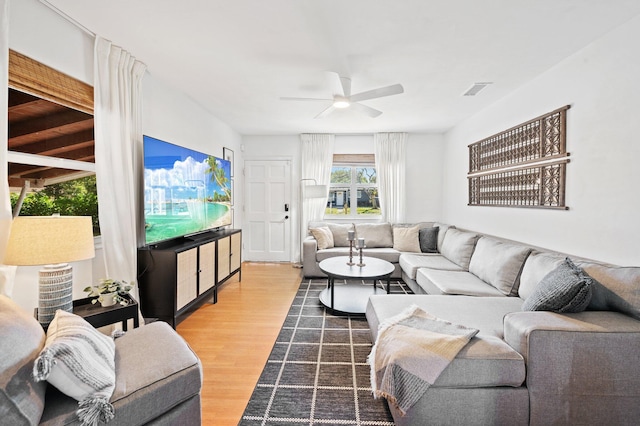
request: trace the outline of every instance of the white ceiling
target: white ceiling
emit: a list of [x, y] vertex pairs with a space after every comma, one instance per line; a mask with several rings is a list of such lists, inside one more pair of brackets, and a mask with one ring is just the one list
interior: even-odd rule
[[[241, 134], [250, 135], [296, 134], [304, 132], [367, 133], [384, 131], [441, 132], [518, 88], [560, 61], [640, 13], [640, 0], [214, 0], [40, 0], [50, 3], [91, 31], [123, 47], [147, 65], [150, 74], [176, 87]], [[327, 98], [333, 95], [326, 71], [334, 71], [351, 78], [353, 94], [397, 83], [404, 85], [405, 94], [361, 102], [384, 112], [380, 117], [371, 118], [343, 109], [323, 119], [313, 118], [331, 102], [300, 102], [279, 100], [282, 96]], [[475, 97], [462, 97], [463, 93], [475, 82], [494, 82]]]

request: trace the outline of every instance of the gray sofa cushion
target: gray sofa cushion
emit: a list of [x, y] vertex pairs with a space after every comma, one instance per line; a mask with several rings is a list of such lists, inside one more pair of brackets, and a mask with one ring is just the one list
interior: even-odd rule
[[504, 295], [511, 296], [517, 295], [520, 273], [527, 257], [532, 249], [528, 247], [521, 245], [504, 242], [490, 237], [482, 236], [477, 243], [469, 264], [469, 271], [484, 281], [501, 291]]
[[368, 223], [364, 224], [355, 224], [356, 238], [364, 238], [366, 247], [368, 248], [393, 247], [393, 241], [392, 228], [390, 223]]
[[463, 271], [463, 269], [440, 254], [427, 254], [401, 253], [399, 263], [403, 270], [411, 279], [415, 279], [418, 269], [423, 267], [433, 269], [455, 271]]
[[588, 262], [580, 262], [579, 266], [594, 279], [592, 297], [587, 309], [594, 310], [611, 310], [621, 312], [640, 320], [640, 267], [620, 267]]
[[464, 271], [447, 271], [424, 268], [420, 268], [416, 274], [416, 281], [418, 285], [424, 289], [427, 294], [439, 295], [459, 295], [482, 296], [504, 296], [501, 292], [494, 287], [486, 283], [471, 273]]
[[436, 223], [433, 224], [434, 227], [438, 227], [439, 229], [437, 240], [437, 248], [438, 252], [441, 252], [443, 243], [444, 242], [444, 238], [449, 228], [450, 229], [455, 229], [455, 226], [436, 222]]
[[[402, 253], [399, 258], [399, 263], [403, 271], [410, 279], [415, 280], [417, 271], [419, 268], [429, 266], [429, 261], [428, 257], [437, 257], [441, 259], [446, 260], [445, 258], [438, 254], [422, 254]], [[450, 263], [454, 266], [458, 268], [456, 264]]]
[[449, 228], [445, 234], [442, 246], [440, 249], [440, 253], [464, 270], [468, 270], [470, 260], [479, 236], [478, 234]]
[[344, 224], [328, 223], [327, 225], [331, 231], [333, 235], [334, 245], [336, 247], [349, 247], [348, 231], [354, 230], [353, 224]]
[[438, 251], [437, 243], [438, 239], [439, 227], [437, 226], [430, 227], [422, 228], [419, 231], [419, 241], [421, 252], [426, 253], [437, 253]]
[[[45, 344], [45, 334], [38, 321], [6, 296], [0, 295], [0, 423], [10, 425], [26, 425], [38, 423], [44, 409], [46, 382], [36, 382], [32, 377], [33, 364]], [[75, 406], [77, 410], [77, 400]]]
[[[116, 387], [111, 400], [115, 410], [115, 418], [108, 423], [109, 426], [121, 426], [134, 424], [146, 424], [173, 408], [199, 394], [202, 384], [202, 378], [200, 361], [182, 338], [165, 322], [155, 322], [132, 330], [116, 340]], [[47, 404], [42, 420], [42, 425], [74, 424], [77, 402], [58, 393], [52, 392], [52, 399], [56, 399], [55, 403], [49, 403], [50, 392], [47, 392]]]
[[366, 316], [374, 340], [377, 335], [378, 324], [399, 313], [408, 306], [415, 304], [429, 313], [452, 323], [479, 329], [479, 333], [469, 343], [455, 358], [434, 384], [433, 387], [474, 387], [497, 386], [521, 386], [525, 378], [525, 367], [523, 357], [502, 340], [503, 328], [503, 318], [507, 313], [520, 311], [521, 301], [516, 298], [499, 297], [495, 298], [479, 298], [467, 296], [452, 297], [448, 296], [384, 295], [375, 295], [370, 297], [366, 312]]
[[545, 276], [530, 296], [525, 301], [522, 308], [526, 311], [551, 311], [561, 313], [575, 313], [585, 310], [590, 301], [592, 293], [592, 285], [593, 279], [586, 274], [582, 269], [574, 265], [568, 257], [562, 264]]
[[543, 278], [558, 266], [564, 262], [564, 257], [557, 254], [533, 251], [527, 258], [522, 270], [518, 292], [519, 297], [526, 300], [533, 292]]

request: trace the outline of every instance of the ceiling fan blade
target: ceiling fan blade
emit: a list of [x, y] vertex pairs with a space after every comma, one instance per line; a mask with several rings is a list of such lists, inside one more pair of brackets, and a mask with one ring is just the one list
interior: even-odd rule
[[340, 80], [343, 91], [343, 95], [347, 98], [351, 96], [351, 79], [344, 77], [340, 77]]
[[280, 97], [280, 100], [300, 101], [333, 101], [333, 99], [325, 98], [311, 98], [291, 97]]
[[336, 109], [333, 105], [331, 105], [316, 116], [314, 118], [316, 119], [325, 117], [331, 113]]
[[365, 105], [357, 103], [352, 102], [349, 107], [353, 109], [358, 112], [365, 114], [372, 118], [376, 118], [383, 113], [380, 111]]
[[404, 90], [401, 84], [396, 84], [394, 85], [388, 86], [364, 92], [359, 93], [351, 96], [350, 100], [353, 102], [357, 102], [370, 99], [400, 94], [404, 92]]
[[333, 94], [344, 97], [349, 97], [351, 93], [351, 79], [349, 78], [340, 76], [337, 72], [328, 72], [331, 76], [331, 89]]

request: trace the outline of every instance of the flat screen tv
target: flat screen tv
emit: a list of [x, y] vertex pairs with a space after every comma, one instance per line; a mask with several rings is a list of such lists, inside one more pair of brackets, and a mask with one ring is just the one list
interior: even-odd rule
[[145, 244], [148, 245], [187, 236], [195, 236], [206, 231], [231, 225], [231, 166], [230, 161], [166, 142], [144, 135], [143, 139], [144, 153], [144, 208]]

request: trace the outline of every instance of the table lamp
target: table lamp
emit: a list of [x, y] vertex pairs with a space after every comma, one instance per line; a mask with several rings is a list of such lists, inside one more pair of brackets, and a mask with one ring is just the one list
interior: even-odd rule
[[95, 256], [93, 236], [92, 220], [91, 216], [18, 216], [12, 222], [8, 245], [3, 263], [9, 265], [25, 266], [44, 265], [39, 272], [39, 287], [38, 320], [42, 326], [46, 326], [50, 323], [58, 309], [72, 312], [72, 268], [67, 262], [89, 259]]

